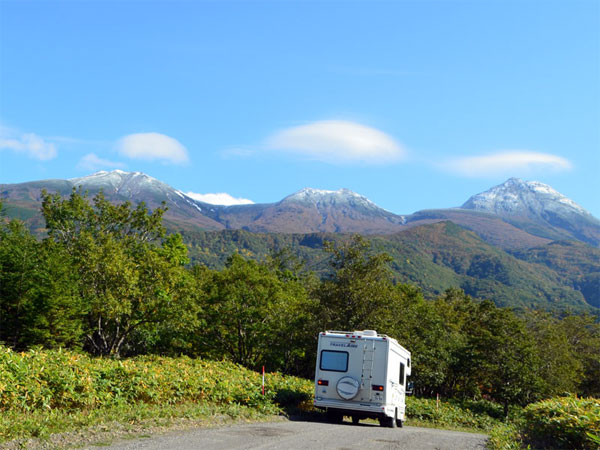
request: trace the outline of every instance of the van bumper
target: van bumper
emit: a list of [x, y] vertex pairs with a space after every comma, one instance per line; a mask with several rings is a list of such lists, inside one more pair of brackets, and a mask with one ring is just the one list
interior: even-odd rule
[[356, 415], [371, 418], [376, 418], [384, 416], [391, 417], [395, 417], [395, 406], [372, 403], [356, 402], [328, 399], [326, 400], [314, 400], [314, 406], [323, 409], [335, 409], [347, 415]]

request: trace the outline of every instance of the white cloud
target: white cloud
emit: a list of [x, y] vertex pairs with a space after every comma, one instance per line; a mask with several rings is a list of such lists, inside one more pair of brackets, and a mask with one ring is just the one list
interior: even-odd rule
[[125, 168], [125, 164], [100, 158], [95, 153], [89, 153], [80, 159], [77, 165], [78, 169], [94, 171], [105, 168]]
[[6, 127], [0, 127], [0, 149], [6, 149], [25, 154], [31, 158], [44, 161], [52, 159], [57, 156], [57, 152], [56, 145], [33, 133], [20, 133]]
[[152, 161], [157, 160], [167, 163], [182, 164], [188, 162], [189, 158], [186, 148], [174, 138], [158, 133], [138, 133], [128, 135], [120, 139], [117, 143], [117, 150], [122, 155], [134, 159], [138, 159]]
[[550, 154], [527, 151], [515, 151], [504, 151], [482, 156], [466, 157], [454, 159], [446, 163], [442, 168], [467, 176], [475, 177], [493, 175], [508, 175], [513, 176], [520, 173], [527, 174], [540, 170], [562, 171], [571, 169], [572, 165], [570, 161], [562, 157]]
[[363, 163], [378, 164], [400, 160], [405, 154], [405, 150], [393, 138], [378, 130], [355, 122], [336, 120], [316, 122], [283, 130], [268, 138], [265, 144], [268, 149], [282, 151], [329, 163]]
[[236, 198], [226, 193], [214, 193], [202, 194], [191, 192], [187, 192], [186, 195], [196, 200], [206, 203], [217, 205], [223, 205], [228, 206], [232, 205], [249, 204], [254, 204], [254, 202], [248, 199], [240, 198]]

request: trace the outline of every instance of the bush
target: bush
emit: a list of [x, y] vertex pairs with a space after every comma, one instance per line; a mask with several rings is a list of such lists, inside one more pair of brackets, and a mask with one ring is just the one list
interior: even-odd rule
[[261, 375], [233, 363], [208, 361], [185, 357], [173, 358], [146, 356], [123, 360], [95, 358], [67, 351], [54, 350], [17, 353], [0, 346], [0, 411], [20, 410], [28, 411], [62, 409], [77, 410], [136, 403], [157, 404], [175, 404], [185, 402], [208, 402], [218, 404], [238, 404], [253, 407], [266, 412], [276, 413], [280, 411], [277, 399], [286, 407], [295, 401], [303, 400], [312, 393], [313, 383], [308, 380], [276, 374], [267, 374], [265, 396], [261, 392]]
[[536, 448], [557, 449], [568, 448], [573, 449], [600, 449], [600, 399], [590, 398], [578, 399], [574, 397], [564, 397], [551, 399], [531, 404], [524, 409], [524, 419], [523, 432], [527, 440], [531, 442]]
[[487, 444], [487, 448], [491, 450], [519, 450], [523, 448], [518, 426], [513, 423], [501, 423], [493, 427], [489, 432], [489, 438]]
[[463, 403], [451, 401], [440, 401], [438, 409], [435, 399], [429, 399], [412, 397], [408, 397], [406, 411], [408, 419], [414, 419], [431, 423], [439, 426], [454, 427], [473, 428], [483, 430], [488, 430], [500, 422], [489, 415], [491, 410], [495, 415], [497, 409], [502, 407], [490, 402], [484, 406], [482, 402], [472, 403]]

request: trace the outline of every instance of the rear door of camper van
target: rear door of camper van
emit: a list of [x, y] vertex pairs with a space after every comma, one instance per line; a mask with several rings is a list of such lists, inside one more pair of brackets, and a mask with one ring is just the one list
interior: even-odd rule
[[[316, 396], [325, 399], [341, 400], [349, 403], [353, 402], [374, 403], [384, 404], [386, 401], [388, 386], [386, 382], [388, 363], [387, 355], [389, 342], [379, 337], [359, 337], [354, 338], [332, 335], [321, 335], [318, 355]], [[358, 382], [358, 393], [353, 395], [353, 387], [348, 377]], [[319, 385], [319, 380], [327, 385]], [[337, 389], [341, 380], [343, 384]]]

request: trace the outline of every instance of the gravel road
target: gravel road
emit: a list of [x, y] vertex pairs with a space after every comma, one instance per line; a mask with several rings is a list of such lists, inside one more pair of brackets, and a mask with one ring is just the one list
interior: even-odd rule
[[399, 429], [383, 428], [374, 424], [330, 424], [317, 422], [287, 421], [286, 422], [243, 424], [214, 428], [201, 428], [189, 431], [172, 433], [133, 441], [121, 442], [105, 448], [116, 450], [161, 449], [295, 449], [325, 449], [348, 450], [352, 449], [421, 450], [446, 449], [464, 450], [485, 449], [486, 435], [426, 428], [406, 427]]

